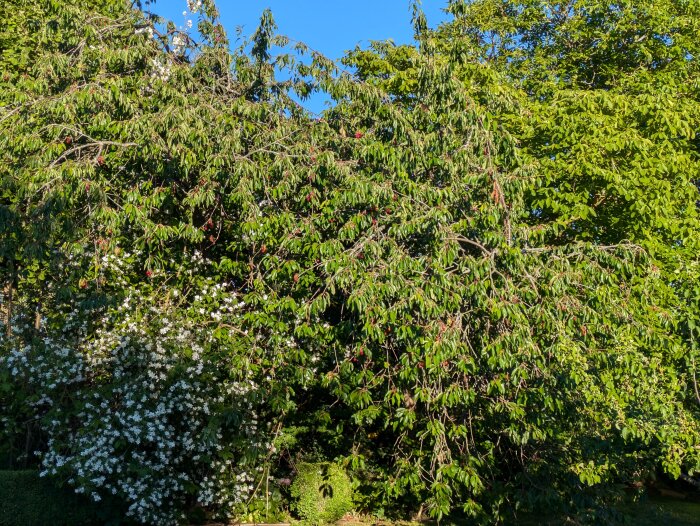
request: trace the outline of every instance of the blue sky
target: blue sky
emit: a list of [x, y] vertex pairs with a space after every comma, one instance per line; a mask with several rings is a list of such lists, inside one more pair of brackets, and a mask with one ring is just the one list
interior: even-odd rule
[[[399, 44], [412, 42], [413, 33], [409, 0], [217, 0], [222, 22], [233, 40], [237, 27], [242, 26], [244, 35], [249, 36], [255, 31], [261, 14], [268, 6], [272, 11], [280, 33], [303, 43], [333, 59], [340, 59], [345, 52], [358, 46], [366, 47], [370, 40], [392, 39]], [[186, 8], [186, 0], [157, 0], [154, 11], [181, 26], [185, 23], [183, 12]], [[442, 10], [448, 0], [423, 0], [422, 6], [430, 26], [434, 26], [447, 17]], [[319, 111], [323, 106], [323, 100], [316, 97], [305, 104], [310, 110]]]

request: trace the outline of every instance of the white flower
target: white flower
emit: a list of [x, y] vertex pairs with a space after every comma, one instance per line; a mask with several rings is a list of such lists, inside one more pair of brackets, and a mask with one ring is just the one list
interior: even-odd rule
[[173, 48], [173, 53], [180, 54], [184, 51], [186, 42], [185, 38], [179, 33], [174, 35], [172, 40]]
[[202, 0], [187, 0], [188, 9], [192, 12], [195, 13], [202, 7]]
[[[134, 33], [138, 35], [141, 34], [146, 34], [149, 38], [153, 38], [154, 33], [152, 28], [150, 27], [146, 27], [138, 29]], [[103, 257], [103, 262], [107, 261], [106, 260], [106, 255], [104, 259]]]
[[[170, 68], [168, 64], [162, 64], [158, 59], [152, 59], [151, 64], [153, 68], [152, 77], [156, 77], [161, 79], [162, 81], [167, 82], [170, 77]], [[126, 309], [129, 305], [129, 299], [127, 298], [122, 306]]]

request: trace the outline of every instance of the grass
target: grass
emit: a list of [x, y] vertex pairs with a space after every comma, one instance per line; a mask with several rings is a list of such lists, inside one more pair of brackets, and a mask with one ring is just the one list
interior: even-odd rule
[[652, 497], [635, 504], [627, 506], [623, 511], [630, 517], [630, 524], [637, 526], [696, 526], [700, 525], [700, 502], [682, 500], [659, 497]]

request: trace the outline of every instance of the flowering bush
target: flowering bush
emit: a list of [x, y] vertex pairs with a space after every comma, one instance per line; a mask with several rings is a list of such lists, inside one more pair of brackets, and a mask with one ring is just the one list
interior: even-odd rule
[[[259, 386], [243, 371], [229, 370], [217, 349], [217, 341], [203, 322], [200, 326], [191, 319], [215, 319], [223, 323], [235, 317], [243, 302], [233, 303], [234, 296], [216, 283], [194, 292], [189, 311], [198, 314], [183, 318], [183, 311], [158, 302], [157, 298], [135, 288], [114, 307], [78, 308], [45, 323], [58, 328], [36, 341], [27, 333], [26, 345], [16, 347], [22, 336], [3, 341], [8, 349], [1, 363], [17, 381], [28, 385], [35, 394], [31, 403], [38, 415], [43, 417], [48, 444], [42, 456], [43, 475], [62, 475], [80, 492], [99, 502], [104, 495], [116, 496], [128, 504], [128, 514], [148, 524], [172, 524], [189, 502], [214, 507], [231, 516], [237, 507], [249, 499], [261, 475], [255, 459], [270, 449], [256, 419]], [[117, 283], [128, 275], [127, 253], [123, 258], [103, 257], [102, 275]], [[206, 265], [199, 257], [192, 266], [199, 269]], [[178, 298], [175, 288], [168, 292]]]

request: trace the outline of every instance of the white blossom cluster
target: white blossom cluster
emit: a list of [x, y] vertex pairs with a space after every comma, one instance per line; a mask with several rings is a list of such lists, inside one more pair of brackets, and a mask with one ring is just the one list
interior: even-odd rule
[[186, 37], [183, 34], [177, 33], [172, 37], [172, 50], [176, 55], [180, 55], [185, 51], [187, 43]]
[[187, 4], [188, 8], [192, 13], [196, 13], [202, 6], [202, 0], [187, 0]]
[[152, 27], [150, 26], [144, 26], [146, 27], [139, 28], [135, 30], [135, 34], [137, 35], [144, 34], [151, 40], [154, 36], [154, 32]]
[[[243, 371], [233, 375], [221, 361], [215, 361], [207, 354], [214, 344], [209, 327], [201, 321], [236, 323], [246, 303], [223, 284], [210, 282], [186, 293], [171, 288], [169, 296], [183, 300], [177, 307], [167, 306], [135, 287], [115, 308], [91, 310], [96, 323], [88, 325], [84, 311], [76, 307], [65, 315], [62, 327], [48, 332], [41, 341], [14, 347], [0, 359], [0, 365], [18, 380], [32, 384], [40, 394], [34, 404], [37, 414], [44, 417], [49, 449], [42, 455], [43, 475], [63, 474], [79, 493], [88, 494], [95, 502], [111, 494], [127, 502], [129, 516], [147, 524], [164, 525], [177, 524], [186, 503], [195, 499], [201, 505], [217, 509], [224, 518], [232, 516], [237, 506], [249, 499], [262, 475], [262, 467], [246, 459], [247, 451], [266, 451], [271, 449], [254, 408], [257, 386]], [[122, 281], [130, 266], [124, 263], [127, 253], [120, 257], [102, 256], [101, 269], [115, 282]], [[235, 428], [222, 422], [221, 415], [226, 412], [239, 415]], [[192, 260], [193, 268], [207, 264], [197, 253]], [[65, 394], [70, 393], [71, 404], [65, 405]]]
[[151, 74], [151, 78], [157, 78], [166, 83], [170, 78], [171, 72], [170, 64], [166, 62], [165, 63], [160, 59], [155, 59], [155, 58], [151, 60], [151, 67], [152, 65]]
[[[187, 9], [182, 13], [185, 20], [184, 30], [188, 32], [193, 28], [193, 20], [189, 16], [189, 14], [196, 14], [202, 8], [203, 4], [202, 0], [187, 0]], [[176, 54], [182, 52], [186, 43], [185, 38], [179, 35], [175, 35], [173, 39], [173, 49]]]

